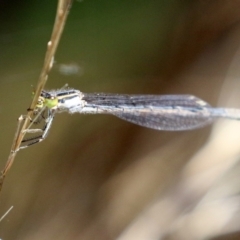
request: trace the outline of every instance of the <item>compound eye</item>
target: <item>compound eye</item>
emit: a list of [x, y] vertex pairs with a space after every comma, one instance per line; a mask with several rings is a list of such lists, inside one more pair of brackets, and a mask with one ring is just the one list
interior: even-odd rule
[[53, 98], [52, 95], [47, 92], [43, 90], [41, 93], [40, 97], [42, 97], [44, 99], [52, 99]]

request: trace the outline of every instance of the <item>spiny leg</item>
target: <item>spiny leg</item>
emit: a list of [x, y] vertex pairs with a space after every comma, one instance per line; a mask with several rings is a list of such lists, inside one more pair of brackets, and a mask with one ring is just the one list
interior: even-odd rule
[[48, 134], [49, 131], [52, 124], [53, 119], [54, 117], [55, 111], [53, 110], [48, 109], [48, 113], [47, 117], [45, 121], [45, 125], [44, 125], [43, 129], [26, 129], [26, 132], [29, 133], [34, 133], [41, 132], [42, 134], [42, 135], [31, 138], [25, 139], [21, 142], [23, 143], [27, 143], [27, 145], [23, 146], [20, 147], [19, 150], [22, 149], [26, 148], [30, 146], [40, 142], [44, 140]]

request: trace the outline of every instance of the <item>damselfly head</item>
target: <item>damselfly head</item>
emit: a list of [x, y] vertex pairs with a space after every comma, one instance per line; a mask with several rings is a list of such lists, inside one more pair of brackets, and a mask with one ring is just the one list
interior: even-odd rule
[[41, 98], [42, 97], [46, 99], [52, 99], [55, 97], [53, 96], [49, 93], [44, 90], [42, 90], [41, 94]]

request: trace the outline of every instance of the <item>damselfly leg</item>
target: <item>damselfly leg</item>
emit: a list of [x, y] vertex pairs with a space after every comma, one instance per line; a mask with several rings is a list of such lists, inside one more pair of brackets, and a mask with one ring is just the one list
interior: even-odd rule
[[[48, 134], [49, 131], [54, 117], [54, 110], [46, 108], [44, 108], [40, 110], [37, 117], [32, 120], [32, 122], [29, 126], [25, 131], [25, 133], [41, 133], [40, 135], [33, 137], [24, 139], [22, 142], [22, 146], [18, 150], [23, 149], [42, 141], [43, 140], [45, 139]], [[31, 129], [32, 124], [41, 124], [44, 120], [44, 124], [42, 129]], [[40, 116], [39, 114], [40, 112]]]
[[[27, 133], [41, 133], [41, 135], [36, 136], [29, 138], [24, 139], [21, 143], [22, 145], [18, 150], [26, 148], [39, 142], [40, 142], [46, 138], [50, 129], [56, 110], [58, 106], [59, 98], [55, 93], [48, 92], [43, 90], [40, 95], [37, 102], [36, 107], [34, 110], [30, 110], [28, 111], [33, 111], [33, 113], [36, 117], [32, 120], [29, 121], [31, 122], [28, 127], [24, 132]], [[36, 129], [30, 127], [34, 124], [42, 124], [40, 123], [44, 122], [43, 127], [40, 129]], [[61, 90], [59, 91], [64, 91], [64, 89], [67, 89], [67, 83]]]

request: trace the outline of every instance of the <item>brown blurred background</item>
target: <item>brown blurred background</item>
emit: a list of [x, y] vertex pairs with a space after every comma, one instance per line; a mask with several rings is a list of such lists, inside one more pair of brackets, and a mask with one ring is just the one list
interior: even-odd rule
[[[239, 189], [240, 123], [226, 120], [217, 122], [212, 126], [192, 131], [178, 132], [155, 131], [130, 124], [112, 116], [58, 114], [55, 119], [47, 140], [20, 152], [12, 168], [5, 181], [0, 197], [0, 217], [13, 205], [12, 211], [0, 222], [0, 238], [4, 240], [17, 239], [31, 240], [46, 239], [122, 240], [197, 239], [240, 239], [240, 224], [239, 213], [240, 206]], [[134, 94], [194, 94], [214, 106], [233, 107], [240, 107], [240, 68], [240, 1], [203, 1], [156, 1], [152, 0], [126, 1], [74, 1], [56, 57], [56, 61], [47, 84], [47, 89], [61, 88], [65, 83], [84, 92], [104, 92]], [[47, 42], [50, 36], [55, 16], [57, 1], [0, 1], [0, 114], [1, 118], [0, 131], [0, 167], [4, 168], [17, 124], [16, 119], [26, 112], [31, 100], [32, 85], [35, 86], [42, 66]]]

